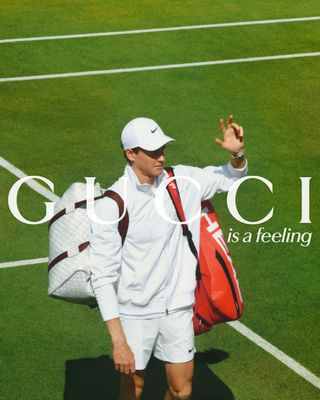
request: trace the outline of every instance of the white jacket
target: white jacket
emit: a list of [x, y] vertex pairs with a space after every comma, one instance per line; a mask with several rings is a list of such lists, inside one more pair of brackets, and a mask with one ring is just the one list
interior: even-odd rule
[[[127, 178], [127, 196], [124, 195], [124, 184], [121, 178], [108, 189], [118, 192], [125, 201], [129, 216], [129, 227], [123, 247], [116, 223], [109, 225], [92, 223], [91, 250], [91, 261], [92, 283], [103, 319], [108, 320], [122, 315], [130, 318], [152, 318], [192, 304], [194, 300], [196, 259], [190, 250], [187, 239], [182, 234], [181, 226], [166, 221], [159, 213], [155, 205], [155, 194], [163, 189], [163, 204], [168, 217], [172, 220], [178, 221], [173, 204], [165, 188], [167, 176], [166, 170], [158, 177], [155, 185], [141, 184], [131, 167], [126, 165], [123, 177]], [[236, 169], [229, 163], [223, 166], [199, 168], [179, 165], [174, 167], [175, 176], [185, 176], [193, 178], [200, 184], [200, 192], [192, 182], [184, 179], [177, 179], [179, 189], [186, 218], [191, 219], [199, 210], [201, 200], [209, 199], [217, 192], [227, 191], [235, 181], [247, 173], [247, 166], [241, 169]], [[95, 207], [96, 215], [103, 220], [110, 221], [120, 218], [117, 204], [107, 197], [96, 202]], [[200, 230], [199, 217], [188, 225], [196, 246], [199, 251], [199, 234]]]

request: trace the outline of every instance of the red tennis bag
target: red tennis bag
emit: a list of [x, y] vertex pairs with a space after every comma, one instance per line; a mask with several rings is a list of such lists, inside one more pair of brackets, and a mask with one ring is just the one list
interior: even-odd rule
[[[213, 325], [220, 323], [239, 319], [242, 315], [243, 305], [240, 289], [235, 269], [221, 229], [217, 215], [209, 201], [205, 201], [200, 204], [202, 208], [200, 226], [200, 243], [199, 256], [192, 239], [192, 235], [186, 223], [182, 224], [183, 235], [187, 237], [190, 249], [197, 259], [196, 277], [197, 283], [195, 293], [195, 299], [193, 321], [195, 335], [201, 334], [210, 330]], [[178, 217], [181, 222], [185, 221], [185, 216], [182, 206], [177, 182], [170, 182], [167, 187], [168, 192], [175, 207]], [[166, 168], [170, 178], [173, 177], [174, 173], [172, 168]]]
[[200, 276], [197, 280], [195, 295], [194, 315], [193, 320], [195, 335], [200, 334], [210, 330], [213, 325], [220, 323], [240, 319], [243, 309], [243, 302], [236, 272], [220, 226], [219, 220], [215, 211], [209, 201], [205, 201], [201, 203], [202, 208], [200, 232], [199, 266], [200, 270]]

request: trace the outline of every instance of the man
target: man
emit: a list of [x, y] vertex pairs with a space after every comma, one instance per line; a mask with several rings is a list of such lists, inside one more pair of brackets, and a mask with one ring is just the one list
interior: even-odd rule
[[[102, 316], [112, 340], [114, 365], [121, 374], [120, 400], [140, 399], [144, 383], [146, 367], [152, 353], [164, 363], [168, 384], [165, 400], [188, 399], [191, 393], [194, 362], [194, 337], [192, 321], [194, 296], [196, 259], [191, 252], [186, 238], [182, 233], [172, 201], [165, 189], [168, 175], [163, 168], [165, 145], [174, 139], [165, 135], [157, 123], [149, 118], [136, 118], [126, 125], [121, 136], [122, 147], [128, 163], [122, 178], [126, 178], [126, 185], [121, 178], [109, 188], [120, 194], [125, 202], [129, 217], [129, 227], [123, 247], [116, 223], [110, 224], [93, 224], [91, 244], [92, 283]], [[226, 122], [219, 120], [224, 140], [216, 138], [216, 142], [231, 155], [230, 162], [224, 166], [200, 168], [178, 165], [174, 169], [185, 214], [195, 245], [199, 249], [200, 220], [195, 217], [199, 210], [201, 200], [209, 199], [217, 192], [228, 191], [235, 180], [245, 175], [247, 170], [247, 163], [244, 153], [243, 128], [235, 124], [231, 115]], [[103, 221], [117, 221], [119, 213], [117, 204], [108, 197], [96, 202], [95, 209], [96, 215]]]

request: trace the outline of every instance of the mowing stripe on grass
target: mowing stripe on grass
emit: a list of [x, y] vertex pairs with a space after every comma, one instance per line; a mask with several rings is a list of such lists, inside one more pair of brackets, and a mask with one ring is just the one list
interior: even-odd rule
[[[43, 196], [51, 201], [55, 202], [59, 200], [59, 197], [57, 196], [46, 188], [31, 178], [30, 180], [26, 181], [25, 183], [31, 188]], [[23, 178], [27, 176], [25, 173], [10, 163], [6, 160], [4, 158], [0, 157], [0, 167], [2, 167], [6, 169], [14, 175], [18, 177], [19, 178]]]
[[44, 258], [31, 259], [25, 260], [21, 260], [10, 262], [6, 262], [0, 263], [0, 269], [4, 268], [8, 268], [24, 266], [40, 264], [48, 263], [49, 260], [48, 257], [46, 257]]
[[288, 59], [320, 56], [320, 52], [311, 52], [307, 53], [302, 53], [281, 55], [269, 56], [254, 57], [234, 59], [207, 61], [188, 63], [151, 66], [126, 68], [103, 70], [88, 71], [41, 75], [26, 76], [14, 77], [0, 78], [0, 83], [8, 82], [21, 81], [38, 80], [51, 79], [64, 78], [86, 76], [102, 75], [148, 71], [173, 69], [198, 67], [227, 64], [242, 63]]
[[51, 40], [72, 39], [92, 37], [114, 36], [123, 35], [130, 35], [137, 34], [161, 32], [174, 31], [198, 29], [218, 28], [225, 27], [271, 24], [295, 22], [299, 22], [320, 20], [320, 16], [313, 16], [309, 17], [294, 18], [282, 19], [264, 20], [248, 21], [238, 22], [220, 23], [199, 25], [181, 26], [175, 27], [157, 28], [133, 30], [108, 32], [103, 32], [80, 34], [59, 35], [51, 36], [34, 37], [24, 38], [2, 39], [1, 38], [0, 43], [12, 43], [21, 42], [40, 41]]
[[255, 333], [243, 324], [237, 321], [227, 323], [233, 328], [258, 346], [263, 349], [281, 362], [297, 374], [303, 378], [317, 388], [320, 389], [320, 378], [315, 375], [309, 370], [277, 348]]

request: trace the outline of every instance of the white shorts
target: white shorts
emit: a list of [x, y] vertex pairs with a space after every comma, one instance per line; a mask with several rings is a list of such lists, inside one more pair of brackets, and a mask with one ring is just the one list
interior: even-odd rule
[[192, 318], [193, 316], [193, 308], [188, 307], [163, 316], [150, 319], [136, 319], [120, 317], [121, 322], [128, 344], [133, 352], [135, 359], [135, 366], [137, 370], [141, 370], [145, 369], [152, 353], [157, 358], [163, 361], [175, 363], [181, 363], [189, 361], [193, 359], [195, 350], [194, 345], [194, 334]]

